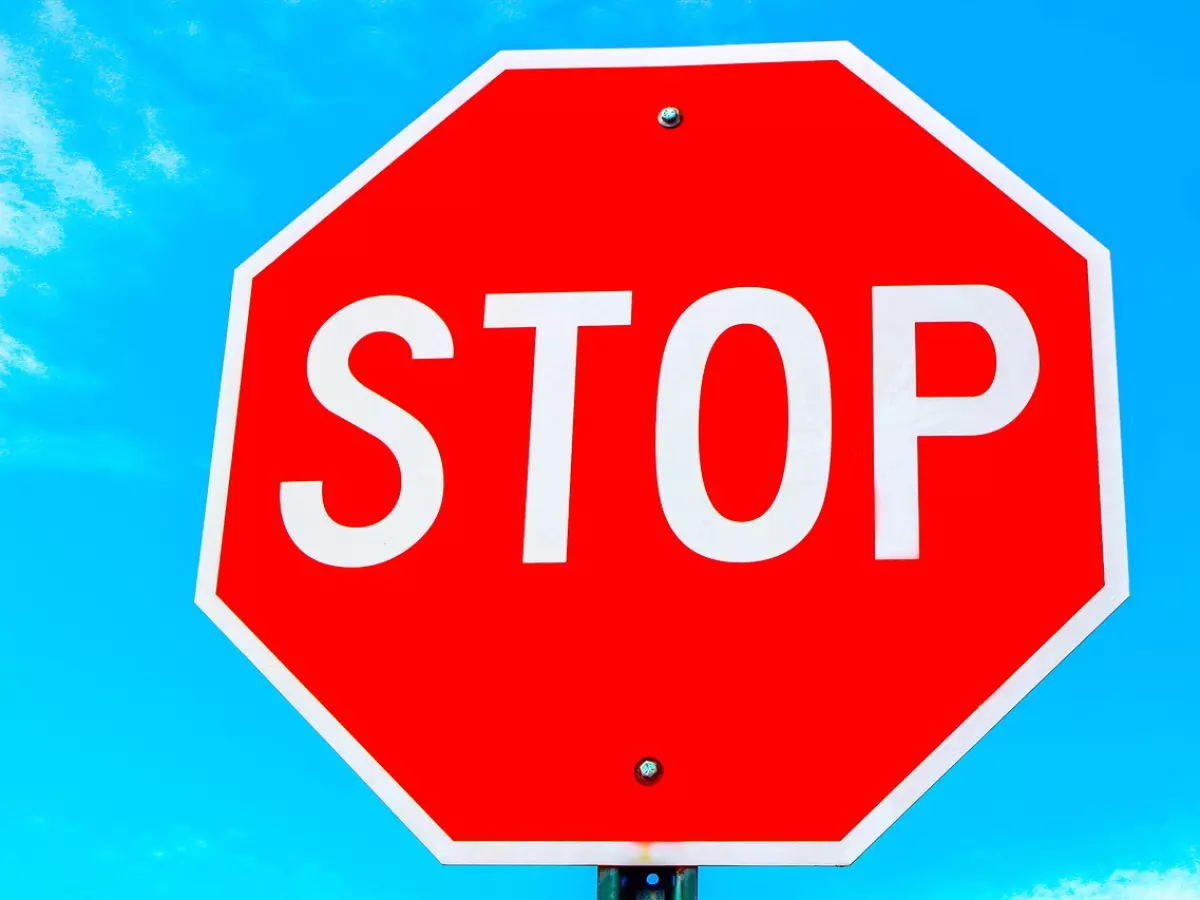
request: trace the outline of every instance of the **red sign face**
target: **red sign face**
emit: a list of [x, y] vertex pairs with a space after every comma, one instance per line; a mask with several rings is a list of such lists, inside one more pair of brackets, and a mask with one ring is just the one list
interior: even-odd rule
[[[842, 864], [852, 860], [1127, 596], [1114, 346], [1107, 251], [849, 44], [499, 54], [238, 269], [201, 566], [199, 603], [443, 861], [492, 863]], [[662, 765], [652, 785], [634, 776], [645, 757]]]

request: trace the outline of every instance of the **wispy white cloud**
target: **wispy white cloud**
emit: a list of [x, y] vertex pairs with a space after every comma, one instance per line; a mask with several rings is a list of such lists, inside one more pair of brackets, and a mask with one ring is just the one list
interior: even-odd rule
[[1009, 900], [1200, 900], [1200, 864], [1187, 867], [1183, 866], [1162, 870], [1122, 870], [1115, 872], [1104, 881], [1091, 881], [1076, 879], [1061, 881], [1054, 885], [1040, 885], [1031, 892], [1014, 896]]
[[140, 176], [154, 171], [170, 179], [176, 179], [187, 161], [183, 153], [167, 140], [159, 123], [159, 110], [152, 108], [147, 108], [142, 111], [146, 134], [146, 141], [139, 156], [129, 163], [129, 168]]
[[45, 367], [36, 357], [30, 348], [13, 337], [0, 328], [0, 387], [4, 384], [3, 377], [14, 369], [28, 374], [39, 375], [45, 374]]
[[[118, 214], [119, 200], [91, 159], [65, 151], [63, 140], [64, 125], [52, 116], [33, 61], [0, 35], [0, 177], [12, 209], [0, 214], [7, 228], [0, 226], [0, 241], [36, 253], [56, 248], [61, 237], [50, 228], [48, 219], [60, 219], [74, 205], [101, 213]], [[24, 198], [27, 191], [39, 191], [43, 196], [42, 205]]]
[[[0, 33], [0, 297], [13, 287], [29, 259], [61, 249], [70, 219], [81, 216], [119, 217], [126, 210], [112, 177], [123, 169], [128, 176], [176, 179], [187, 162], [185, 156], [167, 137], [158, 110], [142, 104], [140, 111], [131, 93], [124, 57], [118, 48], [86, 27], [64, 0], [42, 0], [34, 15], [40, 48], [63, 47], [75, 66], [86, 68], [100, 102], [99, 121], [89, 121], [85, 129], [56, 115], [53, 92], [40, 76], [40, 64], [33, 51]], [[68, 139], [79, 133], [99, 137], [101, 143], [116, 133], [115, 144], [138, 147], [133, 156], [106, 176], [91, 158], [68, 147]], [[32, 349], [0, 328], [0, 379], [13, 370], [42, 375], [46, 370]], [[128, 140], [128, 128], [141, 128], [142, 139]], [[129, 124], [105, 117], [118, 116], [122, 108]]]
[[175, 148], [161, 141], [153, 141], [146, 153], [145, 158], [148, 163], [162, 171], [169, 178], [175, 178], [186, 161], [184, 156]]
[[[34, 61], [0, 35], [0, 295], [4, 295], [21, 270], [15, 255], [41, 256], [59, 248], [63, 240], [63, 220], [73, 212], [90, 212], [114, 216], [120, 213], [119, 199], [91, 160], [65, 150], [62, 123], [56, 121], [47, 104]], [[40, 375], [46, 371], [31, 349], [0, 328], [0, 378], [13, 369]]]
[[526, 17], [528, 13], [525, 7], [524, 0], [493, 0], [493, 6], [501, 17], [510, 20], [522, 19]]
[[[72, 59], [89, 66], [96, 81], [96, 93], [116, 106], [127, 105], [136, 101], [130, 95], [137, 92], [129, 89], [124, 55], [113, 43], [100, 37], [81, 23], [76, 13], [62, 0], [43, 0], [35, 18], [45, 35], [66, 47]], [[137, 176], [158, 174], [174, 180], [186, 163], [185, 155], [167, 138], [158, 109], [144, 105], [139, 112], [144, 139], [136, 156], [125, 161], [124, 168]], [[193, 36], [199, 32], [199, 22], [188, 21], [187, 33]]]
[[75, 12], [68, 7], [63, 0], [44, 0], [36, 15], [36, 21], [48, 35], [60, 41], [67, 46], [72, 57], [78, 61], [97, 63], [95, 74], [98, 85], [98, 93], [110, 99], [120, 99], [125, 87], [124, 58], [112, 45], [81, 25]]
[[[35, 18], [45, 35], [66, 47], [72, 59], [88, 65], [95, 80], [97, 95], [117, 105], [130, 103], [125, 57], [117, 47], [81, 24], [77, 15], [63, 0], [43, 0]], [[145, 164], [173, 179], [184, 164], [183, 154], [166, 139], [159, 117], [159, 111], [153, 108], [142, 108], [141, 115], [145, 136], [144, 147], [137, 158], [127, 163], [125, 168], [141, 169], [138, 174], [145, 174]], [[187, 22], [188, 34], [198, 34], [198, 22]]]
[[78, 39], [83, 47], [94, 46], [99, 42], [87, 32], [80, 33], [77, 17], [73, 11], [68, 8], [62, 0], [44, 0], [37, 14], [37, 21], [50, 32], [66, 37], [73, 40]]
[[210, 843], [202, 838], [189, 838], [183, 841], [178, 841], [170, 845], [161, 845], [150, 851], [150, 857], [161, 860], [185, 857], [195, 857], [206, 853], [210, 848]]

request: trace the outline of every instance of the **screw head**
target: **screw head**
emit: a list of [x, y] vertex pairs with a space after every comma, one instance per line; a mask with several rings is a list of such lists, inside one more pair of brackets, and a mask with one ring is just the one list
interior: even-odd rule
[[662, 764], [656, 759], [650, 757], [646, 757], [638, 761], [635, 767], [634, 775], [639, 784], [646, 786], [652, 785], [656, 783], [661, 779], [663, 772]]
[[660, 125], [666, 128], [676, 128], [682, 121], [682, 113], [677, 107], [669, 106], [662, 109], [659, 113], [657, 118]]

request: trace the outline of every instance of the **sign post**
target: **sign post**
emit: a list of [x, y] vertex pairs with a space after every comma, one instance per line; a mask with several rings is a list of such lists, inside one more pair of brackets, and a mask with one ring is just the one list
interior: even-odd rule
[[697, 867], [622, 867], [600, 866], [598, 870], [597, 900], [697, 900], [698, 872]]
[[235, 276], [196, 602], [443, 863], [598, 865], [601, 900], [693, 900], [697, 865], [844, 865], [852, 862], [1128, 595], [1109, 253], [1097, 241], [852, 45], [841, 42], [642, 50], [507, 52], [487, 62], [250, 258]]

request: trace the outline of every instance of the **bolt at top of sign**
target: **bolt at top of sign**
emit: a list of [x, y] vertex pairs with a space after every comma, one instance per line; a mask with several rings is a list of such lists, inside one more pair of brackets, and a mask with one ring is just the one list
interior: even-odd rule
[[679, 109], [673, 106], [669, 106], [662, 109], [658, 115], [658, 120], [661, 125], [666, 128], [674, 128], [681, 124], [682, 120], [682, 115]]
[[[1127, 595], [1108, 253], [1068, 219], [847, 43], [499, 55], [241, 267], [236, 278], [197, 601], [442, 861], [475, 863], [840, 864], [851, 861]], [[652, 112], [668, 99], [695, 124], [664, 139]], [[695, 187], [665, 206], [654, 201], [663, 168]], [[652, 668], [656, 703], [617, 727]], [[748, 782], [736, 765], [752, 731], [755, 763], [772, 778]], [[527, 778], [530, 759], [555, 759], [555, 779]], [[548, 122], [545, 108], [587, 107], [590, 116]], [[637, 620], [638, 642], [603, 624]]]

